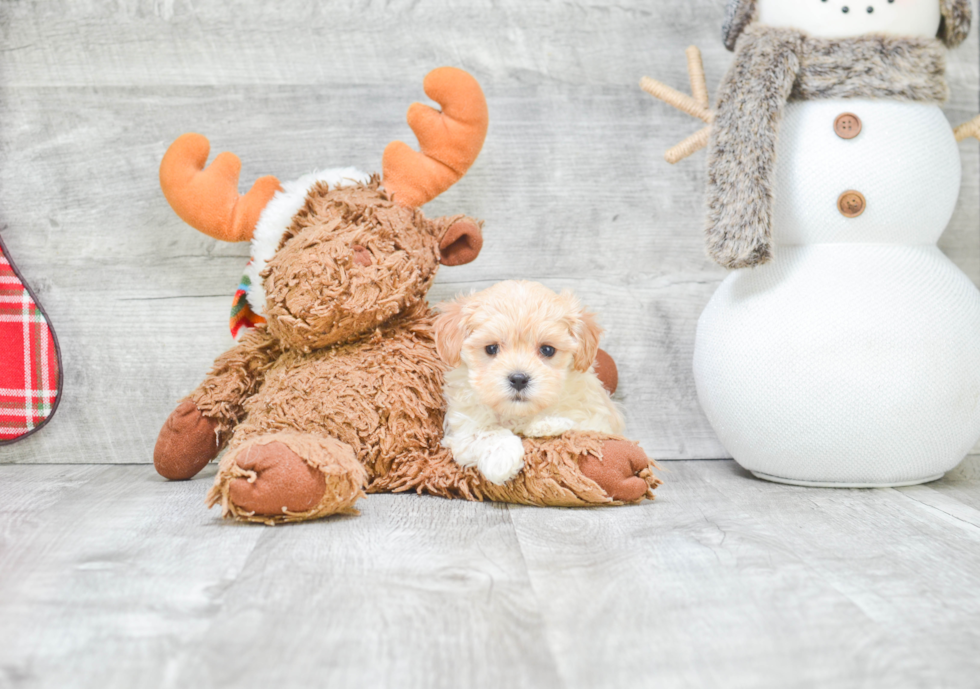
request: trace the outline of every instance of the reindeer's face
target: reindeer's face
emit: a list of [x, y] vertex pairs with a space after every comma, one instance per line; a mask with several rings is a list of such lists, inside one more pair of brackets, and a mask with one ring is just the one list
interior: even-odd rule
[[[384, 184], [353, 169], [326, 171], [281, 185], [275, 177], [260, 178], [248, 193], [240, 197], [237, 190], [240, 162], [234, 154], [222, 153], [205, 169], [210, 147], [205, 136], [185, 133], [170, 146], [160, 166], [161, 188], [173, 208], [188, 224], [213, 237], [227, 241], [252, 240], [252, 261], [246, 271], [249, 286], [248, 301], [256, 315], [264, 317], [269, 331], [288, 347], [306, 351], [347, 341], [370, 331], [423, 299], [433, 280], [439, 264], [460, 265], [475, 259], [482, 245], [480, 223], [463, 216], [427, 220], [418, 208], [443, 192], [462, 177], [478, 155], [487, 132], [488, 118], [486, 102], [477, 80], [461, 70], [445, 67], [431, 71], [424, 81], [425, 92], [444, 107], [442, 113], [417, 102], [408, 109], [408, 122], [419, 138], [421, 153], [398, 141], [389, 144], [383, 155]], [[233, 315], [247, 313], [242, 306]]]
[[295, 217], [280, 242], [280, 247], [261, 273], [266, 297], [264, 316], [270, 333], [289, 348], [316, 349], [357, 338], [422, 300], [432, 283], [441, 260], [440, 241], [446, 239], [448, 224], [456, 241], [445, 246], [448, 257], [469, 242], [478, 241], [479, 226], [465, 217], [451, 221], [426, 219], [422, 212], [393, 203], [379, 186], [377, 178], [368, 183], [332, 190], [320, 182], [309, 193], [306, 204]]

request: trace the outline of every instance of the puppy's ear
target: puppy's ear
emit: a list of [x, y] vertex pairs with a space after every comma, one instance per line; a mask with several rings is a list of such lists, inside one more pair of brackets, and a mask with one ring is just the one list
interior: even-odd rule
[[459, 365], [461, 352], [464, 340], [466, 336], [465, 323], [466, 319], [463, 309], [464, 305], [462, 298], [455, 301], [439, 304], [440, 315], [436, 319], [434, 325], [434, 333], [436, 348], [440, 358], [449, 365], [454, 367]]
[[578, 348], [574, 356], [573, 365], [575, 370], [583, 372], [588, 371], [592, 366], [596, 358], [603, 329], [597, 322], [594, 315], [590, 312], [581, 309], [578, 314], [578, 318], [573, 333], [578, 341]]

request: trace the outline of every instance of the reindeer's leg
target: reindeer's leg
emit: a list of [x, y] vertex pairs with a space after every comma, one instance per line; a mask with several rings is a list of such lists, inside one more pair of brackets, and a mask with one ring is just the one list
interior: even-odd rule
[[234, 428], [245, 415], [243, 405], [259, 388], [265, 373], [280, 353], [273, 340], [261, 326], [243, 337], [240, 343], [218, 358], [208, 376], [169, 416], [159, 434], [154, 453], [154, 465], [161, 475], [174, 481], [192, 478], [211, 460], [215, 458], [228, 440]]
[[[525, 468], [520, 475], [503, 486], [490, 486], [487, 490], [488, 496], [496, 500], [529, 504], [558, 505], [593, 505], [634, 503], [646, 498], [653, 498], [653, 490], [661, 483], [653, 474], [654, 464], [639, 446], [628, 440], [594, 433], [573, 431], [554, 438], [525, 439]], [[576, 496], [574, 501], [566, 503], [565, 496], [570, 492]]]
[[540, 506], [586, 506], [630, 503], [653, 497], [653, 490], [661, 483], [653, 474], [654, 464], [639, 447], [630, 441], [594, 433], [573, 431], [554, 438], [524, 439], [525, 466], [517, 476], [503, 485], [492, 484], [484, 479], [477, 469], [461, 467], [443, 447], [429, 455], [401, 458], [393, 463], [390, 471], [372, 483], [369, 492], [414, 490], [446, 497], [507, 502]]
[[353, 506], [357, 499], [363, 497], [368, 474], [350, 446], [332, 438], [290, 431], [248, 437], [240, 442], [232, 440], [233, 447], [222, 458], [214, 485], [208, 495], [208, 507], [221, 503], [223, 516], [242, 520], [269, 524], [309, 520], [340, 513], [357, 513]]

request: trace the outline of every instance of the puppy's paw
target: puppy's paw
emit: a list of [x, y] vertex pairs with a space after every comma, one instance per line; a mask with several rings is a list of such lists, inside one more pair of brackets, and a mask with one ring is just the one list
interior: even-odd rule
[[546, 416], [535, 420], [524, 429], [523, 434], [527, 437], [554, 437], [573, 429], [576, 426], [574, 421], [565, 417], [557, 416]]
[[483, 453], [477, 463], [477, 468], [487, 480], [495, 484], [502, 485], [518, 474], [524, 465], [524, 448], [521, 438], [509, 432], [507, 435], [500, 435], [486, 442], [483, 448]]

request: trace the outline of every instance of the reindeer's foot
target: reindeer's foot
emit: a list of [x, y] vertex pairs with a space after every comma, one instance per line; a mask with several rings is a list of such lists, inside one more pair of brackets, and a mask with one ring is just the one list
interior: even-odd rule
[[208, 495], [208, 506], [221, 503], [223, 516], [269, 524], [308, 520], [341, 513], [357, 513], [353, 506], [357, 499], [363, 497], [367, 474], [350, 446], [335, 439], [300, 433], [282, 432], [249, 439], [226, 454], [222, 459], [214, 485]]
[[185, 399], [169, 416], [159, 434], [154, 451], [154, 465], [159, 475], [172, 480], [184, 480], [192, 478], [210, 461], [216, 457], [221, 448], [220, 439], [217, 432], [218, 422], [202, 414], [193, 401]]
[[653, 463], [639, 446], [626, 440], [604, 440], [601, 451], [602, 459], [590, 453], [582, 455], [578, 463], [582, 473], [600, 486], [614, 501], [635, 502], [648, 495], [660, 482], [653, 474]]

